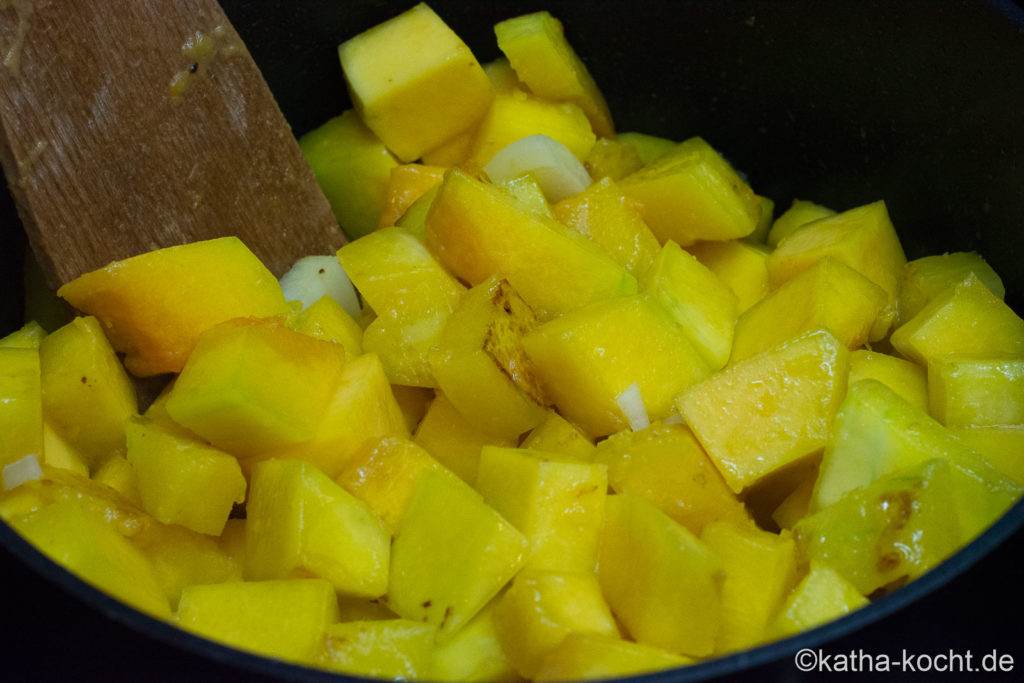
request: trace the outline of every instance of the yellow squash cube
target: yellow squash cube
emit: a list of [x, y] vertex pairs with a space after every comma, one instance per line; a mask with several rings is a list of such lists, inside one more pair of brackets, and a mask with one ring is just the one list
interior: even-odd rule
[[789, 595], [773, 625], [774, 631], [780, 638], [801, 633], [845, 615], [868, 604], [868, 600], [852, 585], [831, 567], [818, 561], [811, 561], [809, 572]]
[[296, 331], [322, 340], [336, 342], [344, 347], [346, 357], [352, 359], [362, 354], [362, 329], [359, 325], [336, 300], [326, 294], [297, 315], [289, 326]]
[[[69, 444], [48, 424], [44, 422], [43, 427], [42, 448], [43, 462], [52, 467], [67, 469], [84, 477], [89, 477], [89, 469], [85, 460], [77, 450]], [[19, 428], [23, 429], [25, 424], [31, 424], [31, 422], [26, 422]]]
[[532, 135], [545, 135], [562, 144], [582, 163], [595, 143], [596, 138], [588, 120], [579, 106], [571, 103], [556, 103], [533, 97], [518, 89], [497, 93], [489, 110], [482, 120], [475, 136], [469, 157], [461, 166], [474, 170], [482, 170], [497, 153], [512, 143]]
[[781, 241], [766, 260], [772, 286], [777, 287], [808, 268], [821, 258], [831, 256], [851, 267], [883, 289], [888, 297], [885, 307], [876, 320], [868, 339], [875, 341], [883, 338], [896, 318], [898, 297], [903, 268], [906, 259], [884, 203], [879, 201], [818, 220], [796, 231]]
[[722, 586], [722, 624], [715, 652], [724, 653], [748, 648], [770, 639], [773, 634], [768, 631], [771, 621], [796, 578], [796, 560], [795, 544], [790, 534], [778, 535], [763, 531], [751, 525], [740, 527], [728, 522], [713, 522], [705, 527], [700, 538], [721, 560], [726, 575]]
[[695, 534], [700, 534], [705, 525], [716, 520], [727, 520], [739, 526], [752, 526], [753, 522], [744, 506], [729, 488], [688, 427], [684, 425], [654, 425], [638, 432], [622, 431], [599, 443], [596, 461], [607, 465], [609, 484], [616, 493], [629, 493], [643, 498]]
[[1024, 359], [949, 356], [928, 362], [928, 387], [930, 412], [934, 418], [948, 427], [996, 426], [1024, 425]]
[[401, 680], [424, 680], [428, 678], [434, 649], [436, 626], [400, 619], [343, 622], [330, 625], [326, 628], [322, 665], [348, 675]]
[[640, 278], [641, 291], [655, 299], [683, 329], [693, 346], [701, 355], [711, 370], [721, 369], [728, 361], [733, 342], [733, 333], [737, 318], [737, 298], [728, 286], [692, 255], [670, 241], [664, 245], [651, 265]]
[[424, 2], [411, 9], [350, 39], [338, 47], [339, 56], [352, 99], [363, 120], [399, 159], [407, 164], [474, 125], [487, 110], [493, 95], [490, 81], [468, 47]]
[[680, 667], [694, 663], [693, 659], [672, 653], [662, 649], [618, 638], [587, 633], [570, 633], [546, 656], [534, 680], [539, 681], [600, 680], [638, 675]]
[[595, 438], [619, 431], [630, 424], [617, 399], [635, 383], [651, 420], [663, 419], [674, 412], [673, 399], [678, 393], [709, 375], [708, 365], [690, 343], [681, 327], [656, 303], [640, 295], [610, 299], [572, 311], [539, 327], [524, 338], [524, 347], [534, 363], [547, 391], [563, 414]]
[[177, 609], [183, 589], [188, 585], [217, 583], [242, 580], [242, 570], [240, 558], [229, 556], [220, 545], [219, 539], [195, 532], [177, 524], [150, 523], [144, 526], [141, 531], [130, 537], [132, 544], [141, 551], [151, 564], [154, 576], [173, 609]]
[[528, 556], [529, 542], [469, 486], [432, 471], [425, 471], [421, 477], [408, 506], [393, 544], [387, 605], [404, 618], [437, 625], [439, 644], [447, 641], [475, 616], [522, 567]]
[[483, 496], [486, 503], [494, 508], [530, 541], [531, 552], [526, 569], [560, 572], [593, 572], [597, 561], [597, 546], [604, 515], [604, 507], [608, 484], [606, 465], [565, 460], [554, 454], [517, 448], [501, 448], [485, 446], [482, 451], [476, 488]]
[[53, 503], [24, 516], [6, 519], [10, 525], [44, 554], [88, 583], [137, 609], [159, 618], [170, 618], [169, 604], [154, 575], [152, 566], [143, 554], [93, 510], [73, 498]]
[[321, 579], [302, 578], [286, 580], [233, 582], [189, 586], [183, 591], [177, 614], [177, 625], [201, 636], [260, 655], [308, 665], [318, 663], [326, 627], [338, 620], [337, 598], [331, 584]]
[[407, 439], [387, 438], [380, 441], [371, 448], [365, 448], [349, 460], [336, 480], [344, 489], [367, 504], [393, 530], [397, 530], [408, 506], [409, 500], [423, 472], [430, 469], [454, 480], [457, 476], [445, 468], [424, 449]]
[[607, 138], [615, 134], [610, 112], [601, 93], [585, 65], [565, 38], [561, 22], [545, 10], [509, 19], [496, 24], [494, 28], [499, 48], [505, 55], [519, 80], [538, 96], [553, 101], [568, 101], [579, 105], [589, 119], [594, 131], [599, 136]]
[[544, 417], [543, 405], [548, 403], [532, 364], [522, 347], [522, 337], [538, 325], [534, 313], [505, 280], [491, 278], [468, 291], [448, 320], [437, 348], [431, 350], [429, 357], [432, 373], [444, 394], [468, 421], [482, 430], [499, 438], [515, 439], [538, 424]]
[[311, 440], [264, 453], [258, 459], [264, 459], [272, 457], [300, 459], [312, 463], [329, 477], [336, 477], [352, 456], [380, 439], [389, 437], [406, 438], [408, 433], [405, 421], [381, 362], [376, 354], [368, 353], [344, 364], [322, 417]]
[[39, 354], [44, 419], [95, 468], [115, 452], [125, 452], [125, 424], [128, 418], [137, 414], [138, 407], [135, 389], [95, 317], [78, 317], [46, 337], [40, 345]]
[[312, 439], [336, 387], [345, 359], [343, 346], [291, 331], [280, 319], [241, 319], [221, 324], [202, 335], [192, 355], [167, 397], [166, 410], [173, 420], [206, 439], [218, 448], [237, 456], [250, 456]]
[[701, 240], [722, 240], [743, 237], [754, 231], [761, 216], [761, 202], [748, 185], [722, 157], [703, 138], [689, 138], [648, 165], [620, 181], [623, 192], [641, 204], [645, 221], [661, 242], [672, 240], [685, 247]]
[[826, 331], [820, 330], [802, 336], [729, 367], [686, 391], [677, 399], [681, 413], [732, 490], [738, 493], [784, 467], [813, 455], [825, 445], [835, 413], [845, 393], [848, 370], [848, 349]]
[[950, 432], [987, 461], [992, 467], [1010, 478], [1020, 485], [1024, 485], [1024, 425], [1011, 426], [987, 427], [950, 428]]
[[927, 256], [907, 262], [903, 268], [899, 302], [899, 324], [909, 321], [934, 298], [942, 294], [948, 289], [960, 283], [972, 273], [998, 298], [1003, 299], [1005, 295], [1005, 288], [1000, 278], [982, 256], [974, 252], [955, 252], [939, 255]]
[[944, 356], [960, 354], [982, 356], [1024, 356], [1024, 321], [972, 273], [963, 281], [934, 298], [916, 316], [892, 332], [891, 343], [900, 354], [923, 365]]
[[512, 667], [498, 639], [495, 628], [495, 609], [501, 596], [494, 599], [465, 626], [450, 639], [435, 648], [431, 671], [427, 679], [437, 681], [466, 681], [506, 683], [522, 680]]
[[524, 570], [514, 580], [511, 587], [500, 600], [495, 613], [495, 628], [499, 639], [511, 663], [519, 673], [528, 678], [533, 678], [540, 668], [545, 657], [570, 633], [586, 633], [607, 636], [618, 636], [618, 630], [595, 575], [591, 572], [583, 573], [564, 573]]
[[881, 382], [897, 393], [909, 403], [927, 412], [929, 399], [927, 373], [925, 368], [913, 362], [887, 354], [860, 349], [851, 352], [849, 365], [850, 369], [848, 385], [852, 386], [855, 382], [865, 379], [874, 379]]
[[390, 171], [385, 202], [377, 225], [377, 229], [395, 226], [397, 222], [417, 200], [442, 181], [445, 167], [419, 164], [414, 163], [396, 166]]
[[635, 147], [627, 142], [612, 138], [598, 138], [584, 162], [585, 167], [593, 180], [598, 181], [605, 179], [616, 181], [636, 171], [644, 165]]
[[787, 282], [749, 309], [736, 321], [735, 337], [730, 363], [743, 360], [801, 334], [820, 328], [826, 329], [849, 349], [855, 349], [865, 343], [874, 324], [887, 302], [887, 295], [883, 290], [865, 277], [842, 262], [831, 257], [824, 257]]
[[452, 273], [476, 286], [493, 276], [503, 276], [543, 320], [600, 299], [631, 294], [637, 291], [636, 279], [597, 246], [578, 233], [552, 220], [533, 214], [495, 186], [478, 181], [457, 170], [450, 170], [427, 216], [426, 241], [429, 248]]
[[42, 455], [44, 451], [44, 433], [40, 354], [37, 348], [2, 347], [0, 351], [0, 432], [5, 436], [0, 443], [0, 468], [31, 454]]
[[392, 383], [427, 387], [436, 386], [427, 361], [428, 350], [437, 344], [447, 319], [465, 291], [461, 284], [445, 271], [417, 238], [401, 228], [393, 227], [377, 231], [343, 247], [338, 252], [338, 259], [363, 298], [378, 316], [366, 327], [363, 337], [363, 350], [378, 354]]
[[47, 335], [47, 331], [38, 322], [31, 320], [20, 328], [0, 339], [0, 348], [38, 349], [43, 338]]
[[456, 474], [464, 481], [472, 485], [476, 483], [481, 450], [484, 445], [505, 446], [515, 446], [515, 440], [495, 437], [484, 432], [474, 425], [467, 421], [443, 393], [438, 392], [416, 430], [413, 440], [425, 449], [444, 466]]
[[123, 260], [83, 275], [60, 288], [57, 293], [76, 308], [99, 319], [114, 348], [125, 355], [125, 366], [137, 377], [171, 372], [180, 372], [201, 334], [219, 323], [238, 317], [267, 317], [287, 314], [288, 308], [276, 278], [237, 237], [225, 237], [153, 251]]
[[737, 297], [737, 314], [741, 314], [750, 308], [768, 294], [769, 288], [767, 268], [765, 264], [767, 253], [763, 247], [751, 244], [743, 240], [729, 240], [698, 243], [686, 248], [704, 265], [726, 283]]
[[382, 142], [363, 122], [355, 110], [348, 110], [302, 136], [299, 144], [341, 228], [351, 240], [371, 232], [378, 226], [381, 214], [386, 205], [391, 171], [397, 167], [398, 163]]
[[662, 648], [676, 654], [703, 656], [713, 653], [721, 620], [721, 585], [724, 577], [720, 561], [697, 537], [644, 500], [629, 493], [609, 496], [606, 511], [606, 521], [602, 535], [598, 576], [603, 593], [615, 615], [637, 642]]
[[242, 503], [245, 498], [246, 483], [236, 458], [184, 435], [169, 431], [156, 424], [136, 419], [127, 424], [127, 459], [136, 473], [138, 490], [144, 509], [164, 524], [178, 524], [203, 534], [219, 535], [235, 503]]
[[259, 463], [253, 470], [247, 506], [245, 576], [251, 579], [281, 579], [314, 575], [327, 580], [341, 594], [374, 598], [384, 595], [388, 587], [388, 568], [391, 533], [386, 524], [364, 503], [351, 495], [310, 464], [299, 460], [277, 459]]
[[668, 139], [637, 132], [625, 132], [617, 134], [616, 139], [632, 146], [636, 151], [645, 166], [650, 164], [676, 147], [678, 142]]
[[653, 234], [644, 222], [637, 207], [626, 198], [612, 181], [606, 177], [579, 194], [562, 200], [553, 207], [554, 216], [561, 222], [586, 236], [607, 251], [616, 262], [638, 277], [648, 268], [657, 256], [660, 246]]
[[137, 506], [141, 509], [143, 504], [139, 489], [138, 474], [124, 455], [117, 453], [108, 458], [99, 466], [91, 476], [92, 480], [109, 487], [121, 495], [127, 501]]

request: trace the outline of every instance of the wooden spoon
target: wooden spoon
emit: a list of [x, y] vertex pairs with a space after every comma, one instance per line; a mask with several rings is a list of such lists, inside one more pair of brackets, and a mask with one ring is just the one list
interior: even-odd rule
[[31, 245], [52, 288], [113, 261], [158, 248], [226, 235], [237, 235], [279, 277], [301, 256], [333, 253], [345, 240], [285, 120], [253, 60], [217, 2], [210, 0], [0, 0], [0, 159]]

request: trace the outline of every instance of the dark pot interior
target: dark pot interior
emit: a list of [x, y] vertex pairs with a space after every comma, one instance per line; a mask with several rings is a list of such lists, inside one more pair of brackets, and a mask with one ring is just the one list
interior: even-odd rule
[[[885, 198], [909, 258], [955, 250], [978, 250], [1004, 279], [1009, 305], [1024, 312], [1024, 77], [1024, 11], [1013, 2], [684, 2], [667, 0], [633, 3], [606, 0], [472, 3], [436, 0], [430, 3], [484, 62], [499, 56], [490, 26], [501, 19], [544, 8], [558, 16], [607, 97], [618, 128], [675, 138], [702, 135], [748, 175], [752, 186], [784, 209], [795, 196], [842, 209]], [[2, 621], [13, 639], [5, 648], [16, 669], [43, 679], [85, 674], [106, 679], [195, 680], [253, 679], [260, 676], [306, 677], [301, 671], [215, 646], [143, 617], [88, 588], [49, 563], [0, 524], [0, 569], [9, 582]], [[1018, 504], [1000, 523], [937, 570], [854, 615], [802, 636], [687, 670], [653, 677], [662, 680], [731, 675], [744, 668], [761, 679], [794, 677], [793, 653], [805, 646], [835, 653], [859, 649], [871, 654], [972, 652], [976, 666], [994, 649], [1024, 665], [1020, 621], [1001, 618], [1024, 608], [1018, 570], [1024, 560], [1024, 505]], [[254, 56], [298, 135], [349, 106], [335, 51], [337, 43], [413, 4], [371, 0], [223, 0], [223, 5]], [[21, 322], [20, 263], [24, 240], [7, 196], [0, 207], [0, 271], [5, 285], [0, 302], [0, 334], [16, 328]]]

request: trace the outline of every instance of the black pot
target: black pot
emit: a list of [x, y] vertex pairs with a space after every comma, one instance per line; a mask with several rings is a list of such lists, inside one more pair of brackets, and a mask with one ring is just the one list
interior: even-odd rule
[[[819, 2], [546, 1], [540, 2], [434, 0], [430, 4], [467, 41], [482, 62], [499, 56], [490, 26], [504, 18], [545, 8], [563, 20], [569, 39], [587, 63], [608, 100], [618, 128], [679, 139], [700, 134], [749, 176], [752, 187], [784, 208], [795, 196], [842, 209], [884, 198], [909, 258], [955, 250], [977, 250], [1005, 280], [1008, 304], [1024, 313], [1024, 10], [1011, 1]], [[1018, 504], [995, 526], [934, 571], [842, 620], [791, 639], [687, 669], [650, 676], [650, 680], [684, 680], [724, 676], [787, 680], [800, 675], [794, 655], [804, 647], [826, 656], [825, 665], [879, 669], [888, 655], [896, 672], [905, 660], [918, 669], [983, 670], [986, 666], [1024, 668], [1021, 569], [1024, 558], [1024, 504]], [[314, 679], [324, 675], [222, 648], [145, 617], [76, 580], [0, 525], [0, 572], [6, 677], [39, 680], [79, 677], [113, 680], [257, 680], [263, 677]], [[222, 4], [256, 59], [296, 133], [301, 134], [350, 106], [334, 50], [339, 42], [413, 4], [365, 0], [224, 0]], [[0, 334], [19, 326], [21, 234], [12, 209], [4, 196], [0, 259], [5, 294], [0, 299]]]

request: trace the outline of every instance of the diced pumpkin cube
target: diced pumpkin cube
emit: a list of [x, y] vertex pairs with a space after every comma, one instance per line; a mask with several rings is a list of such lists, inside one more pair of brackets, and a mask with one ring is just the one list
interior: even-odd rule
[[743, 241], [754, 245], [761, 246], [765, 244], [769, 232], [773, 221], [775, 205], [774, 201], [770, 198], [758, 195], [760, 202], [760, 214], [758, 222], [753, 232], [743, 238]]
[[926, 369], [917, 364], [895, 356], [858, 348], [850, 353], [850, 370], [848, 386], [863, 379], [874, 379], [883, 383], [912, 405], [924, 411], [928, 411], [928, 381]]
[[672, 240], [685, 247], [699, 240], [722, 240], [743, 237], [754, 231], [761, 215], [760, 200], [729, 164], [703, 139], [695, 137], [685, 141], [643, 168], [621, 180], [619, 184], [624, 193], [641, 204], [645, 221], [661, 242]]
[[765, 264], [767, 253], [761, 246], [751, 244], [743, 240], [717, 241], [701, 242], [686, 248], [704, 265], [720, 278], [733, 292], [737, 297], [737, 314], [741, 314], [750, 308], [768, 294], [769, 290], [767, 269]]
[[329, 625], [325, 632], [324, 654], [321, 663], [327, 667], [348, 675], [405, 680], [423, 680], [428, 677], [434, 648], [435, 626], [401, 619], [344, 622]]
[[812, 561], [808, 573], [788, 597], [773, 625], [773, 629], [781, 638], [803, 632], [838, 618], [868, 604], [868, 600], [852, 585], [831, 567], [820, 562]]
[[237, 317], [267, 317], [287, 314], [288, 308], [276, 278], [237, 237], [225, 237], [157, 250], [119, 261], [81, 276], [61, 287], [57, 293], [78, 310], [97, 317], [115, 350], [126, 354], [125, 365], [135, 376], [147, 376], [170, 372], [180, 372], [202, 332], [222, 322]]
[[322, 340], [335, 342], [344, 346], [346, 358], [354, 358], [362, 354], [362, 329], [337, 301], [326, 294], [297, 315], [289, 326], [296, 331]]
[[826, 329], [850, 350], [860, 347], [868, 340], [869, 333], [887, 301], [887, 294], [871, 281], [839, 260], [826, 256], [786, 282], [747, 311], [736, 322], [735, 337], [730, 363], [748, 358], [800, 334], [819, 328]]
[[772, 473], [814, 454], [825, 445], [833, 418], [846, 389], [849, 351], [827, 331], [819, 330], [791, 340], [779, 346], [733, 365], [687, 390], [677, 399], [681, 413], [732, 490], [738, 493]]
[[403, 416], [408, 432], [412, 433], [425, 415], [429, 405], [433, 399], [435, 394], [434, 390], [427, 388], [402, 385], [392, 385], [391, 389], [395, 400]]
[[617, 134], [616, 139], [632, 146], [637, 152], [645, 166], [650, 164], [676, 147], [678, 143], [673, 140], [636, 132], [625, 132]]
[[37, 348], [22, 348], [12, 346], [0, 348], [0, 431], [4, 436], [0, 444], [0, 468], [31, 454], [42, 455], [44, 451], [44, 430], [40, 354]]
[[928, 365], [928, 386], [930, 411], [936, 420], [949, 427], [1024, 425], [1024, 359], [948, 356], [930, 361]]
[[578, 161], [583, 161], [595, 143], [596, 137], [585, 114], [576, 104], [551, 102], [531, 96], [520, 90], [514, 90], [496, 93], [491, 107], [483, 118], [477, 131], [469, 158], [461, 165], [474, 170], [483, 169], [496, 154], [514, 142], [533, 135], [544, 135], [564, 145]]
[[728, 520], [740, 526], [752, 525], [752, 521], [744, 506], [729, 488], [692, 433], [685, 425], [654, 425], [638, 432], [622, 431], [599, 443], [596, 461], [607, 465], [610, 486], [617, 493], [629, 493], [642, 497], [695, 534], [700, 534], [705, 525], [715, 520]]
[[510, 588], [500, 600], [495, 613], [495, 627], [499, 640], [511, 663], [519, 673], [528, 678], [533, 678], [539, 670], [545, 657], [570, 633], [587, 633], [608, 636], [618, 636], [618, 630], [595, 575], [591, 572], [581, 573], [562, 573], [539, 571], [524, 571], [517, 575]]
[[394, 226], [397, 222], [416, 201], [432, 188], [440, 184], [446, 167], [414, 163], [397, 166], [391, 169], [385, 202], [377, 225], [378, 229]]
[[927, 256], [907, 262], [903, 268], [899, 302], [899, 324], [905, 323], [915, 316], [935, 297], [942, 294], [948, 289], [962, 282], [972, 272], [997, 298], [1004, 299], [1005, 289], [1000, 278], [982, 256], [974, 252], [955, 252], [939, 255]]
[[329, 583], [321, 579], [304, 578], [285, 580], [233, 582], [188, 586], [182, 594], [177, 615], [178, 625], [201, 636], [258, 654], [304, 664], [315, 664], [318, 659], [326, 628], [338, 619], [338, 610], [335, 592]]
[[347, 110], [339, 116], [332, 118], [300, 138], [299, 144], [341, 228], [351, 240], [373, 231], [377, 227], [382, 211], [386, 205], [390, 173], [399, 164], [383, 143], [363, 122], [355, 110]]
[[614, 260], [636, 277], [640, 276], [651, 264], [657, 256], [660, 248], [658, 241], [644, 222], [636, 206], [626, 198], [610, 179], [606, 178], [595, 183], [581, 193], [558, 202], [553, 208], [553, 213], [559, 221], [589, 238], [608, 252]]
[[549, 402], [541, 387], [536, 371], [522, 347], [522, 337], [538, 325], [536, 315], [505, 280], [490, 278], [468, 291], [446, 323], [437, 348], [430, 350], [429, 358], [432, 374], [447, 398], [471, 424], [498, 438], [515, 439], [538, 424], [544, 417], [544, 405]]
[[662, 649], [617, 638], [587, 633], [570, 633], [546, 657], [535, 677], [535, 681], [599, 680], [650, 673], [692, 664], [694, 659], [674, 654]]
[[143, 554], [93, 510], [72, 498], [59, 501], [41, 508], [23, 517], [13, 517], [6, 520], [19, 534], [31, 542], [38, 550], [94, 587], [142, 611], [159, 618], [170, 618], [168, 602], [154, 576], [152, 567]]
[[94, 481], [109, 487], [122, 496], [127, 501], [137, 506], [141, 509], [143, 504], [139, 489], [138, 474], [128, 461], [125, 455], [117, 453], [106, 459], [96, 470], [91, 477]]
[[625, 390], [636, 383], [650, 419], [662, 419], [674, 412], [672, 401], [675, 395], [709, 375], [707, 364], [689, 342], [682, 328], [658, 304], [643, 296], [608, 299], [570, 312], [539, 327], [524, 338], [524, 347], [534, 363], [548, 393], [565, 416], [594, 437], [611, 434], [627, 426], [628, 420], [617, 400]]
[[545, 10], [505, 20], [495, 25], [494, 29], [499, 47], [508, 59], [519, 80], [538, 96], [553, 101], [568, 101], [579, 105], [587, 116], [595, 133], [602, 137], [613, 136], [614, 129], [610, 112], [601, 93], [585, 65], [565, 38], [561, 22]]
[[313, 575], [326, 579], [339, 593], [375, 598], [387, 592], [390, 538], [391, 534], [385, 523], [364, 503], [351, 495], [310, 464], [299, 460], [276, 459], [259, 463], [253, 469], [247, 507], [245, 576], [251, 579], [281, 579]]
[[593, 572], [597, 559], [597, 545], [602, 524], [608, 482], [607, 469], [604, 465], [559, 459], [558, 455], [518, 448], [503, 448], [485, 446], [482, 451], [476, 488], [483, 496], [486, 503], [494, 508], [530, 541], [531, 552], [526, 569], [561, 572]]
[[653, 297], [681, 327], [694, 347], [712, 370], [721, 369], [728, 360], [733, 341], [733, 331], [737, 321], [737, 300], [735, 294], [711, 270], [670, 240], [664, 245], [651, 265], [640, 278], [641, 291]]
[[796, 555], [794, 542], [790, 534], [776, 535], [756, 528], [751, 525], [740, 526], [727, 522], [716, 521], [704, 527], [700, 538], [721, 560], [725, 576], [722, 588], [722, 624], [715, 652], [722, 653], [745, 649], [770, 639], [772, 635], [768, 631], [771, 621], [796, 578]]
[[416, 430], [413, 440], [425, 449], [444, 466], [455, 473], [464, 481], [473, 486], [476, 482], [481, 450], [484, 445], [505, 446], [514, 446], [516, 441], [492, 436], [482, 431], [465, 419], [443, 393], [438, 392]]
[[435, 648], [429, 680], [442, 681], [467, 681], [505, 683], [522, 680], [511, 666], [496, 634], [494, 615], [501, 596], [494, 599], [465, 626], [450, 639]]
[[425, 450], [411, 441], [392, 437], [380, 441], [371, 448], [365, 448], [348, 461], [336, 480], [343, 488], [364, 502], [394, 530], [398, 528], [407, 508], [410, 498], [423, 471], [431, 470], [453, 479], [457, 476], [445, 468]]
[[493, 96], [490, 81], [468, 47], [424, 2], [344, 42], [338, 48], [339, 56], [352, 99], [364, 122], [402, 162], [410, 162], [469, 128], [486, 112]]
[[138, 411], [135, 389], [96, 318], [90, 316], [77, 318], [48, 336], [40, 344], [39, 355], [44, 419], [94, 467], [115, 452], [125, 452], [125, 421]]
[[246, 483], [235, 457], [187, 437], [166, 430], [149, 421], [133, 420], [127, 424], [127, 459], [136, 473], [139, 494], [145, 510], [165, 524], [178, 524], [203, 534], [219, 535], [235, 503], [242, 503], [245, 498]]
[[387, 605], [404, 618], [436, 625], [439, 629], [437, 642], [442, 643], [451, 638], [485, 606], [525, 563], [530, 544], [514, 527], [483, 501], [482, 497], [466, 484], [454, 481], [436, 472], [426, 471], [422, 475], [408, 506], [393, 544]]
[[861, 594], [866, 595], [904, 577], [914, 579], [950, 555], [964, 543], [950, 464], [943, 459], [934, 459], [881, 477], [866, 487], [851, 491], [836, 502], [813, 513], [796, 524], [793, 530], [803, 557], [828, 563], [854, 585]]
[[696, 536], [642, 499], [629, 493], [609, 496], [606, 508], [606, 521], [602, 534], [598, 576], [603, 593], [614, 613], [637, 642], [665, 649], [673, 653], [700, 657], [713, 652], [721, 620], [721, 584], [724, 577], [719, 560]]
[[343, 346], [291, 331], [280, 319], [240, 319], [220, 324], [203, 335], [167, 397], [166, 410], [173, 420], [206, 439], [218, 448], [237, 456], [249, 456], [309, 440], [313, 438], [335, 390], [345, 359]]
[[338, 258], [359, 292], [378, 316], [363, 332], [363, 349], [378, 354], [391, 383], [430, 387], [435, 385], [427, 359], [428, 350], [437, 344], [446, 321], [465, 290], [455, 279], [444, 270], [419, 240], [401, 228], [393, 227], [377, 231], [343, 247], [338, 252]]
[[548, 411], [544, 420], [523, 439], [521, 446], [526, 449], [537, 450], [564, 455], [579, 461], [592, 461], [596, 453], [594, 445], [588, 437], [577, 427], [566, 420], [556, 412]]
[[950, 432], [988, 462], [992, 467], [1013, 480], [1018, 484], [1024, 485], [1024, 426], [1013, 426], [950, 428]]
[[636, 280], [601, 249], [574, 231], [554, 221], [532, 214], [495, 186], [478, 181], [457, 170], [449, 170], [427, 217], [426, 238], [428, 247], [451, 272], [475, 286], [495, 275], [503, 276], [540, 317], [544, 319], [600, 299], [636, 293]]
[[835, 215], [835, 210], [804, 200], [794, 199], [790, 207], [774, 221], [768, 234], [766, 242], [769, 247], [776, 247], [781, 240], [805, 225], [817, 220]]
[[491, 61], [483, 64], [483, 68], [488, 77], [491, 82], [492, 88], [497, 92], [505, 92], [515, 89], [525, 90], [522, 83], [519, 79], [506, 57], [499, 57]]
[[329, 477], [336, 477], [354, 454], [381, 439], [390, 437], [407, 438], [408, 432], [405, 421], [381, 362], [375, 353], [367, 353], [344, 364], [322, 417], [311, 440], [264, 453], [259, 458], [295, 458], [312, 463]]
[[856, 489], [865, 487], [886, 474], [904, 470], [935, 458], [941, 458], [949, 463], [953, 480], [953, 491], [966, 538], [971, 538], [992, 523], [1019, 495], [1020, 489], [989, 466], [946, 429], [923, 411], [912, 406], [890, 389], [877, 381], [868, 379], [851, 385], [837, 416], [822, 461], [812, 500], [811, 511], [828, 507]]
[[896, 318], [898, 296], [905, 256], [883, 201], [878, 201], [818, 220], [794, 232], [779, 242], [776, 248], [766, 259], [771, 284], [776, 287], [791, 279], [825, 256], [832, 256], [862, 274], [886, 292], [887, 302], [869, 334], [869, 340], [875, 341], [883, 338]]
[[643, 162], [635, 147], [627, 142], [611, 138], [599, 138], [583, 162], [593, 181], [600, 181], [605, 178], [615, 181], [627, 176], [643, 166]]
[[1024, 356], [1024, 321], [972, 273], [960, 283], [933, 298], [919, 313], [892, 333], [891, 342], [894, 348], [904, 356], [922, 364], [949, 355], [1002, 356]]
[[552, 218], [552, 212], [537, 174], [538, 168], [514, 177], [494, 182], [508, 194], [534, 213], [545, 217]]

